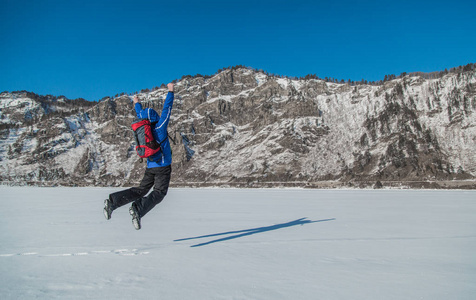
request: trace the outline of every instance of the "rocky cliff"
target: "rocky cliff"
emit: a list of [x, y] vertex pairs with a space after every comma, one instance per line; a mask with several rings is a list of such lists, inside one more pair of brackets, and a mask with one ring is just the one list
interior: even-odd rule
[[[476, 188], [476, 75], [473, 69], [450, 73], [432, 80], [409, 74], [380, 84], [353, 85], [313, 79], [292, 79], [273, 76], [248, 68], [226, 69], [211, 77], [185, 77], [177, 82], [169, 134], [174, 140], [172, 186], [214, 186], [269, 187], [280, 186], [325, 187], [354, 186], [361, 187], [404, 186], [413, 187]], [[25, 92], [0, 93], [0, 180], [7, 184], [63, 185], [77, 186], [125, 186], [137, 184], [146, 165], [140, 163], [135, 152], [130, 125], [135, 117], [131, 100], [128, 96], [104, 99], [98, 103], [76, 102], [64, 98], [44, 97]], [[163, 88], [139, 94], [144, 106], [153, 108], [160, 113], [167, 91]], [[195, 152], [190, 160], [190, 150]]]

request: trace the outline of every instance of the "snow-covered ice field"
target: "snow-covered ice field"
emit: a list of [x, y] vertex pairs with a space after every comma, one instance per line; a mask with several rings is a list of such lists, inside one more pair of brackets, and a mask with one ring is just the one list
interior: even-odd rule
[[347, 190], [239, 189], [171, 189], [164, 201], [143, 218], [140, 232], [133, 228], [127, 206], [114, 211], [111, 221], [105, 221], [102, 210], [104, 200], [114, 188], [38, 188], [0, 187], [0, 299], [291, 299], [476, 299], [476, 191]]

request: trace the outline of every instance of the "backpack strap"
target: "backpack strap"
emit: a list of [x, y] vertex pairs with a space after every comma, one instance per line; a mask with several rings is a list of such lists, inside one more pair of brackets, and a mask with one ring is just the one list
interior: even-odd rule
[[[165, 138], [161, 141], [159, 141], [160, 148], [161, 148], [159, 152], [162, 152], [162, 156], [163, 155], [162, 148], [163, 150], [162, 143], [164, 142], [168, 139], [166, 138], [170, 138], [174, 144], [175, 146], [176, 144], [176, 140], [171, 137], [170, 136], [167, 130], [166, 134], [167, 133]], [[151, 122], [151, 128], [154, 129], [155, 129], [155, 127], [158, 122], [158, 121], [156, 122]], [[152, 162], [152, 159], [151, 161], [149, 156], [147, 159], [147, 160]]]
[[[165, 138], [161, 141], [159, 143], [160, 147], [160, 151], [156, 153], [162, 152], [162, 156], [163, 155], [163, 151], [161, 150], [163, 150], [162, 143], [164, 143], [167, 139], [169, 136], [167, 131], [167, 134]], [[154, 161], [149, 158], [151, 157], [148, 157], [147, 160], [151, 162], [152, 162]], [[157, 123], [156, 121], [155, 123]]]

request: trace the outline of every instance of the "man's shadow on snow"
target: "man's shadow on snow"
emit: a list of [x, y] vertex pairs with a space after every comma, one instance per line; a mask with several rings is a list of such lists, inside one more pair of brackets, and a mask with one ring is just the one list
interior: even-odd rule
[[225, 235], [233, 235], [230, 236], [206, 242], [193, 245], [190, 247], [198, 247], [229, 240], [243, 237], [255, 234], [294, 226], [320, 222], [323, 222], [335, 220], [335, 218], [330, 219], [316, 220], [318, 221], [305, 220], [308, 218], [303, 218], [285, 223], [279, 224], [263, 227], [234, 231], [212, 234], [200, 236], [174, 240], [174, 242], [205, 238], [218, 236]]

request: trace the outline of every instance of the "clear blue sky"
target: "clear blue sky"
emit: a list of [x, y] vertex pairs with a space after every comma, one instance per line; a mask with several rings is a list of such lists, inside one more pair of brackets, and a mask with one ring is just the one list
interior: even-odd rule
[[48, 0], [44, 1], [0, 0], [0, 91], [28, 90], [42, 95], [49, 94], [93, 100], [123, 92], [130, 93], [169, 82], [184, 75], [213, 74], [221, 68], [240, 64], [282, 75], [301, 76], [308, 74], [354, 80], [380, 80], [387, 74], [418, 71], [431, 72], [476, 62], [476, 1], [445, 0], [419, 1], [350, 1], [346, 0], [326, 1], [235, 1], [154, 1]]

